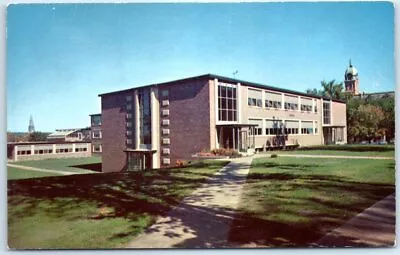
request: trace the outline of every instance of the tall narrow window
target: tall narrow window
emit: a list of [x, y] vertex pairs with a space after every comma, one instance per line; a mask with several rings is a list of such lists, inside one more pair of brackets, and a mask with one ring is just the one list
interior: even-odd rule
[[218, 120], [221, 121], [237, 121], [237, 89], [236, 85], [227, 84], [223, 83], [219, 83], [218, 86]]
[[331, 106], [329, 101], [324, 101], [323, 104], [323, 124], [331, 124], [330, 111], [330, 106]]
[[144, 144], [147, 145], [151, 144], [151, 117], [150, 96], [150, 90], [148, 89], [144, 89], [139, 91], [139, 106], [140, 128], [139, 126], [140, 132], [140, 144]]

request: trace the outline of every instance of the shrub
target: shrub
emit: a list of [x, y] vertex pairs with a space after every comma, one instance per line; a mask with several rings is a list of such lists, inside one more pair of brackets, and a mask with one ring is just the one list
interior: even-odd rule
[[176, 166], [181, 167], [185, 166], [186, 164], [187, 166], [187, 162], [183, 160], [177, 160], [176, 162]]
[[211, 153], [217, 156], [221, 156], [236, 157], [241, 157], [241, 154], [236, 150], [231, 149], [219, 148], [220, 149], [215, 149], [211, 150]]
[[277, 158], [279, 156], [276, 154], [271, 154], [271, 158]]

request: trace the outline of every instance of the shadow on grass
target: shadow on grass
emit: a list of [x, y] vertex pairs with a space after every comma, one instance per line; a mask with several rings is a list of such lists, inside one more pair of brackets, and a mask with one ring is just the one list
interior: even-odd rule
[[102, 172], [102, 163], [93, 163], [91, 164], [85, 164], [77, 165], [67, 166], [70, 167], [79, 168], [83, 169], [90, 170], [98, 172]]
[[[395, 186], [372, 183], [362, 183], [350, 181], [345, 178], [329, 175], [315, 175], [300, 171], [298, 172], [293, 171], [293, 173], [250, 173], [247, 178], [247, 188], [254, 191], [248, 193], [243, 197], [239, 206], [240, 211], [234, 219], [229, 235], [229, 240], [239, 247], [251, 245], [263, 247], [308, 247], [317, 240], [352, 217], [363, 211], [376, 202], [395, 192]], [[302, 165], [280, 165], [269, 162], [257, 164], [257, 167], [270, 167], [287, 169], [291, 167], [297, 169], [306, 170], [312, 166]], [[356, 247], [368, 247], [369, 244], [347, 238], [345, 245]], [[388, 167], [394, 170], [394, 163]], [[353, 201], [348, 201], [353, 198], [358, 198]], [[305, 192], [302, 196], [300, 192]]]
[[299, 151], [304, 150], [334, 150], [344, 151], [365, 152], [379, 152], [394, 151], [394, 146], [390, 145], [326, 145], [324, 146], [317, 146], [301, 147], [298, 149]]
[[167, 169], [152, 170], [141, 172], [130, 172], [87, 174], [64, 176], [57, 176], [19, 180], [8, 180], [8, 204], [17, 206], [23, 203], [26, 207], [25, 210], [19, 210], [20, 215], [13, 215], [13, 217], [22, 217], [34, 214], [36, 209], [40, 210], [39, 205], [43, 200], [53, 204], [48, 213], [62, 215], [65, 211], [74, 207], [79, 207], [79, 203], [94, 202], [99, 207], [112, 207], [114, 212], [113, 217], [122, 217], [129, 218], [142, 213], [155, 216], [162, 215], [175, 205], [189, 192], [197, 187], [215, 172], [209, 169], [219, 169], [228, 162], [216, 162], [212, 164], [202, 163], [202, 167], [208, 169], [196, 174], [196, 164], [189, 168]]

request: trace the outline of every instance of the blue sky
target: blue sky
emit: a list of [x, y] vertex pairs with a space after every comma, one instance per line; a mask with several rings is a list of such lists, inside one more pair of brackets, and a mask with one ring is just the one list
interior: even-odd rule
[[94, 4], [10, 5], [7, 11], [7, 69], [6, 73], [7, 107], [7, 131], [28, 131], [29, 115], [33, 116], [36, 130], [52, 132], [57, 128], [85, 127], [89, 125], [89, 114], [101, 112], [99, 94], [132, 87], [210, 73], [231, 77], [234, 71], [239, 70], [235, 78], [304, 92], [308, 88], [319, 88], [321, 80], [335, 79], [341, 82], [350, 57], [359, 72], [361, 91], [368, 92], [395, 90], [394, 63], [394, 10], [392, 4], [383, 2], [320, 3], [259, 3], [201, 4]]

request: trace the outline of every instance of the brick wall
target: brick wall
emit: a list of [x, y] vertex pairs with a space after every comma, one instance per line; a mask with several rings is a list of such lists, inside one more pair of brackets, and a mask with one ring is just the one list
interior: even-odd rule
[[126, 154], [124, 151], [126, 148], [126, 93], [117, 93], [119, 94], [104, 95], [102, 98], [102, 159], [102, 172], [114, 172], [123, 170], [126, 166]]
[[[162, 99], [162, 90], [168, 90], [169, 107], [168, 105], [170, 123], [168, 127], [170, 131], [169, 135], [162, 136], [162, 129], [167, 127], [160, 125], [161, 152], [164, 148], [170, 148], [170, 166], [174, 166], [177, 160], [191, 160], [191, 155], [204, 149], [210, 150], [210, 124], [209, 81], [206, 79], [181, 83], [172, 85], [160, 86], [159, 90], [160, 102]], [[164, 145], [162, 139], [167, 136], [170, 140], [170, 145]], [[165, 167], [169, 165], [163, 164], [163, 155], [161, 155], [161, 167]], [[164, 117], [161, 116], [160, 123]]]

